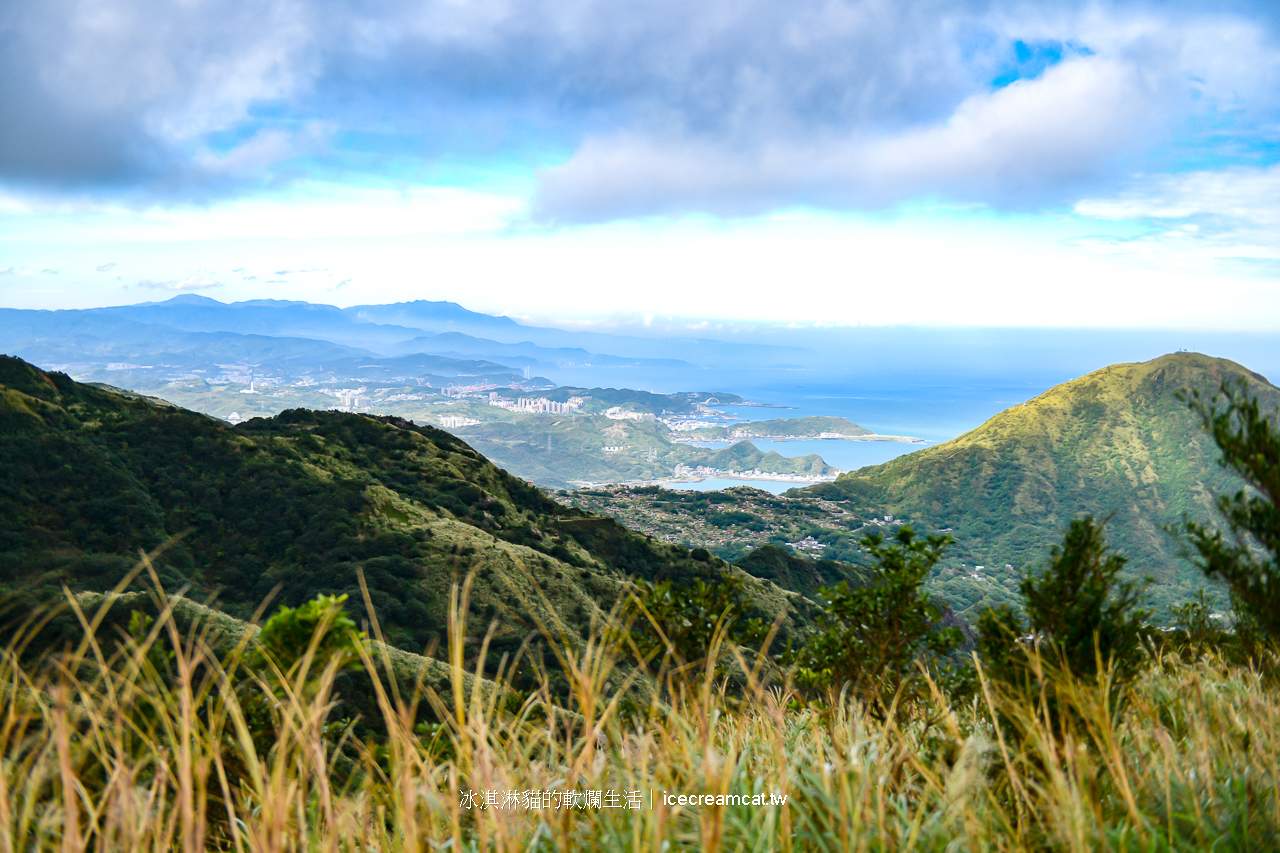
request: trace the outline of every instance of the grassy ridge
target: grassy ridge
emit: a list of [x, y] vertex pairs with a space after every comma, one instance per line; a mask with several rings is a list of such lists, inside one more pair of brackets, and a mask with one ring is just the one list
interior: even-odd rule
[[[498, 625], [487, 653], [495, 658], [520, 646], [540, 621], [558, 621], [578, 636], [620, 597], [629, 577], [715, 577], [732, 569], [715, 558], [696, 559], [687, 549], [648, 540], [609, 521], [594, 523], [579, 511], [560, 507], [534, 487], [492, 465], [468, 445], [445, 432], [393, 418], [297, 410], [231, 427], [207, 417], [133, 395], [87, 386], [9, 358], [0, 362], [0, 586], [20, 611], [59, 597], [64, 584], [74, 592], [109, 590], [134, 564], [137, 554], [170, 543], [155, 559], [159, 578], [169, 590], [187, 586], [198, 600], [216, 595], [219, 608], [245, 619], [274, 591], [275, 602], [293, 607], [322, 593], [362, 600], [357, 575], [364, 572], [375, 616], [390, 643], [413, 653], [443, 643], [448, 591], [455, 580], [473, 571], [472, 616]], [[754, 581], [748, 591], [764, 619], [781, 615], [791, 631], [807, 605]], [[542, 601], [502, 580], [536, 575], [547, 597]], [[478, 637], [467, 648], [468, 661], [481, 652]]]
[[1244, 376], [1266, 411], [1280, 408], [1280, 389], [1234, 363], [1193, 353], [1177, 353], [1139, 364], [1114, 365], [1056, 387], [1023, 404], [1007, 409], [981, 426], [951, 441], [842, 476], [837, 482], [807, 489], [806, 494], [846, 501], [868, 512], [891, 512], [924, 526], [954, 529], [958, 544], [955, 555], [977, 564], [1027, 566], [1038, 560], [1046, 543], [1055, 541], [1072, 517], [1085, 513], [1108, 519], [1107, 537], [1129, 560], [1133, 571], [1152, 574], [1163, 585], [1178, 588], [1185, 597], [1201, 580], [1180, 553], [1180, 544], [1162, 529], [1187, 513], [1199, 518], [1213, 518], [1212, 496], [1239, 488], [1238, 482], [1217, 465], [1218, 451], [1177, 393], [1190, 388], [1212, 396], [1223, 377]]

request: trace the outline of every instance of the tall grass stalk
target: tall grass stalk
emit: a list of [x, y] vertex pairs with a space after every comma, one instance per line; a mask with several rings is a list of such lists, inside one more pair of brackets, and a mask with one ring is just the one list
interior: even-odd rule
[[[490, 637], [468, 639], [469, 579], [451, 591], [446, 652], [452, 676], [446, 695], [397, 687], [391, 650], [376, 641], [362, 651], [361, 665], [373, 682], [385, 738], [358, 742], [327, 730], [338, 672], [332, 662], [307, 659], [298, 674], [245, 671], [250, 634], [231, 642], [217, 636], [209, 619], [178, 617], [183, 602], [156, 589], [156, 622], [138, 636], [104, 631], [114, 594], [86, 613], [73, 596], [64, 605], [81, 623], [85, 637], [75, 646], [35, 658], [43, 616], [18, 627], [0, 657], [0, 853], [35, 851], [424, 851], [628, 850], [783, 851], [1265, 850], [1280, 845], [1280, 696], [1265, 676], [1208, 658], [1190, 662], [1158, 657], [1117, 704], [1113, 685], [1041, 670], [1054, 685], [1054, 703], [1029, 701], [982, 677], [977, 696], [959, 702], [931, 681], [928, 715], [872, 715], [848, 694], [820, 712], [808, 709], [783, 678], [766, 679], [767, 667], [737, 649], [736, 687], [707, 674], [693, 683], [626, 663], [628, 632], [617, 611], [596, 620], [588, 638], [571, 637], [554, 625], [541, 627], [569, 689], [568, 700], [558, 699], [545, 672], [540, 687], [516, 703], [502, 683], [514, 669], [537, 664], [521, 650], [492, 673], [483, 671]], [[244, 684], [274, 689], [275, 744], [256, 747]], [[786, 805], [674, 804], [674, 796], [785, 795]], [[571, 796], [557, 808], [527, 808], [527, 792], [599, 792], [600, 802]], [[640, 792], [639, 809], [603, 807], [611, 790], [625, 807], [628, 792]], [[433, 736], [417, 725], [425, 710], [443, 723]], [[646, 686], [621, 702], [619, 685]], [[496, 807], [482, 808], [487, 792], [496, 792]]]

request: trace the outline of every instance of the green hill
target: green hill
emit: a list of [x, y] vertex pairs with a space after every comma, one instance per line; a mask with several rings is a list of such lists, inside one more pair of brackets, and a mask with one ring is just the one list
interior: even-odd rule
[[853, 437], [871, 435], [872, 431], [844, 418], [829, 416], [808, 416], [808, 417], [739, 423], [727, 426], [706, 427], [690, 431], [684, 437], [700, 440], [730, 440], [736, 438], [770, 438], [777, 437], [800, 438], [816, 438], [826, 434]]
[[704, 459], [697, 460], [697, 464], [733, 472], [751, 471], [757, 469], [764, 472], [809, 475], [825, 475], [835, 472], [817, 453], [794, 457], [785, 457], [775, 451], [764, 452], [748, 441], [741, 441], [714, 452]]
[[[492, 657], [517, 648], [538, 623], [560, 622], [572, 634], [585, 633], [590, 621], [624, 594], [628, 577], [703, 577], [738, 571], [713, 557], [630, 533], [615, 522], [557, 505], [536, 488], [494, 466], [464, 442], [442, 431], [390, 417], [296, 410], [234, 426], [139, 395], [76, 383], [61, 373], [45, 373], [15, 358], [0, 357], [0, 585], [20, 613], [61, 594], [62, 584], [79, 593], [109, 590], [135, 563], [139, 551], [166, 547], [156, 561], [160, 577], [170, 592], [185, 586], [196, 601], [215, 595], [218, 608], [245, 619], [274, 591], [274, 602], [294, 606], [321, 593], [347, 594], [356, 620], [366, 618], [356, 572], [367, 578], [375, 614], [390, 644], [416, 653], [441, 639], [452, 582], [474, 571], [473, 632], [481, 635], [492, 620], [497, 622]], [[752, 583], [748, 590], [756, 610], [769, 621], [781, 611], [791, 633], [812, 605], [766, 584]]]
[[868, 583], [868, 572], [861, 567], [828, 559], [807, 559], [795, 556], [780, 548], [772, 545], [764, 545], [754, 549], [746, 556], [735, 561], [734, 565], [756, 577], [773, 581], [785, 589], [798, 591], [813, 598], [823, 587], [832, 587], [843, 581], [855, 586]]
[[758, 469], [768, 473], [815, 475], [830, 475], [836, 472], [817, 453], [788, 458], [775, 451], [763, 452], [746, 440], [717, 451], [671, 440], [668, 428], [662, 423], [612, 420], [598, 416], [523, 415], [455, 429], [460, 437], [504, 469], [541, 486], [552, 488], [571, 488], [587, 483], [610, 483], [671, 478], [676, 465], [713, 467], [730, 474]]
[[1204, 519], [1213, 517], [1213, 495], [1239, 488], [1239, 482], [1217, 465], [1218, 450], [1176, 392], [1191, 388], [1213, 395], [1224, 377], [1244, 377], [1266, 411], [1280, 407], [1280, 391], [1263, 377], [1229, 361], [1192, 353], [1175, 353], [1145, 363], [1113, 365], [1058, 386], [1025, 403], [1004, 411], [974, 430], [942, 444], [841, 476], [836, 482], [804, 489], [805, 494], [841, 501], [868, 513], [892, 513], [928, 529], [951, 528], [959, 541], [952, 558], [985, 565], [1025, 567], [1043, 561], [1048, 545], [1057, 541], [1070, 519], [1084, 512], [1108, 519], [1107, 536], [1139, 574], [1151, 574], [1175, 596], [1203, 582], [1180, 552], [1180, 543], [1162, 529], [1187, 514]]

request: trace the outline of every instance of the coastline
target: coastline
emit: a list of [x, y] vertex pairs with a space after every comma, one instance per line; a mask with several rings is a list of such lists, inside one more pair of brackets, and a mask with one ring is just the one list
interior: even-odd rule
[[748, 484], [752, 482], [789, 483], [808, 485], [835, 481], [839, 475], [804, 475], [774, 474], [767, 476], [752, 475], [741, 473], [718, 472], [713, 475], [700, 476], [666, 477], [658, 479], [630, 480], [620, 482], [594, 483], [575, 483], [574, 489], [596, 489], [614, 486], [637, 487], [657, 486], [666, 487], [676, 484], [685, 484], [700, 483], [710, 479], [729, 480]]
[[674, 443], [699, 443], [712, 442], [765, 441], [780, 442], [793, 441], [880, 441], [921, 444], [929, 443], [929, 440], [908, 436], [899, 436], [870, 433], [862, 435], [846, 435], [838, 436], [828, 435], [816, 436], [794, 435], [744, 435], [727, 438], [693, 438], [681, 436], [669, 439]]

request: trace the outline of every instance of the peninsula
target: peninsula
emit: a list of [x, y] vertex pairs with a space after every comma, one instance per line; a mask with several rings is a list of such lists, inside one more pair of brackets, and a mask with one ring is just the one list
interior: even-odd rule
[[825, 416], [806, 417], [708, 426], [682, 431], [676, 441], [689, 442], [719, 441], [762, 440], [778, 441], [823, 439], [865, 441], [892, 441], [912, 443], [925, 443], [923, 439], [907, 436], [885, 435], [879, 434], [841, 417]]

